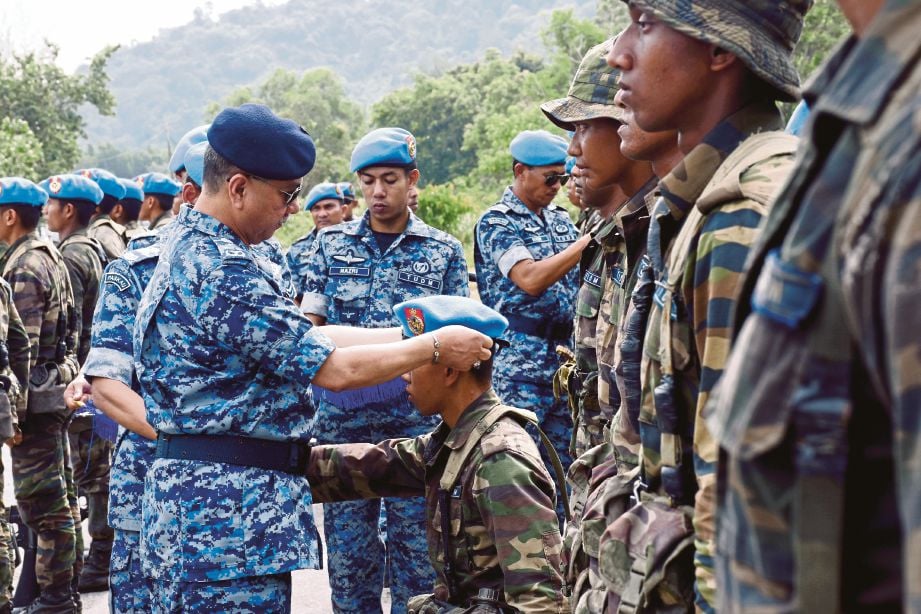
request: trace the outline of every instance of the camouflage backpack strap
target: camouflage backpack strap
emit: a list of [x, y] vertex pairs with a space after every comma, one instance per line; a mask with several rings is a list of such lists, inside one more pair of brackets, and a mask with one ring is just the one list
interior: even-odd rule
[[67, 243], [73, 243], [85, 245], [90, 247], [99, 259], [101, 267], [104, 269], [109, 262], [109, 257], [101, 243], [97, 240], [87, 235], [71, 235], [61, 243], [61, 250]]

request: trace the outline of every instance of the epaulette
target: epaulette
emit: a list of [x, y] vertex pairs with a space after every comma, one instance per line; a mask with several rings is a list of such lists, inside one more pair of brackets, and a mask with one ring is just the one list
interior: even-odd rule
[[511, 207], [504, 203], [500, 202], [493, 205], [487, 209], [487, 213], [488, 212], [494, 211], [502, 213], [507, 213], [512, 211]]
[[249, 263], [253, 262], [253, 257], [248, 251], [242, 248], [229, 238], [223, 237], [215, 237], [214, 242], [221, 257], [222, 263], [229, 263], [233, 262], [244, 263]]
[[130, 265], [137, 264], [155, 258], [159, 258], [161, 250], [159, 243], [149, 246], [127, 251], [121, 257]]

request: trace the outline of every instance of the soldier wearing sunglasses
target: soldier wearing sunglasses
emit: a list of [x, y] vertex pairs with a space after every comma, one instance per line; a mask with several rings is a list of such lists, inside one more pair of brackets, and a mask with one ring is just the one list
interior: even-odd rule
[[564, 171], [568, 144], [564, 139], [541, 130], [521, 132], [510, 144], [513, 161], [514, 182], [505, 191], [500, 201], [488, 209], [478, 221], [475, 234], [475, 260], [480, 297], [484, 303], [503, 314], [509, 321], [508, 337], [513, 347], [496, 358], [494, 386], [503, 402], [537, 412], [542, 430], [548, 433], [565, 465], [569, 464], [568, 446], [571, 434], [571, 420], [566, 402], [554, 398], [552, 380], [559, 363], [554, 349], [559, 345], [571, 346], [575, 292], [578, 288], [577, 267], [583, 250], [592, 238], [588, 234], [581, 237], [564, 209], [551, 202], [570, 176]]

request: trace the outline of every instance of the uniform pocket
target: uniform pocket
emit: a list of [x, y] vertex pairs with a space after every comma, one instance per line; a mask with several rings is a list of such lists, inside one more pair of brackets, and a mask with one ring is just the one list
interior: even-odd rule
[[362, 320], [369, 301], [365, 298], [352, 300], [345, 300], [335, 297], [332, 299], [333, 309], [328, 318], [330, 322], [340, 324], [358, 325]]

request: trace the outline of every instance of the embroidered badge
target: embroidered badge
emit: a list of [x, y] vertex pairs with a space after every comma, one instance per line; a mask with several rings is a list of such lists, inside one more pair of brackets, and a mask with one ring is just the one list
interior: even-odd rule
[[425, 331], [425, 327], [424, 314], [420, 309], [407, 307], [404, 311], [406, 317], [407, 325], [412, 333], [416, 335], [422, 335]]
[[559, 224], [558, 224], [554, 227], [554, 231], [558, 234], [568, 234], [569, 232], [569, 226], [565, 224], [561, 223]]
[[414, 272], [420, 275], [424, 275], [430, 272], [431, 266], [428, 262], [422, 261], [424, 262], [417, 262], [413, 263], [412, 268]]
[[359, 263], [365, 262], [368, 258], [355, 257], [353, 250], [349, 250], [344, 254], [337, 254], [332, 256], [333, 259], [339, 262], [342, 262], [348, 265], [353, 265]]
[[534, 226], [529, 226], [531, 225], [524, 227], [524, 231], [533, 233], [541, 230], [540, 227]]
[[411, 135], [407, 135], [405, 138], [408, 148], [408, 152], [411, 159], [415, 159], [416, 155], [416, 143], [415, 138]]
[[62, 185], [60, 177], [53, 177], [49, 183], [49, 191], [54, 194], [60, 192]]
[[130, 286], [129, 280], [124, 276], [116, 272], [107, 272], [104, 277], [103, 283], [111, 285], [115, 287], [120, 292], [127, 290]]

